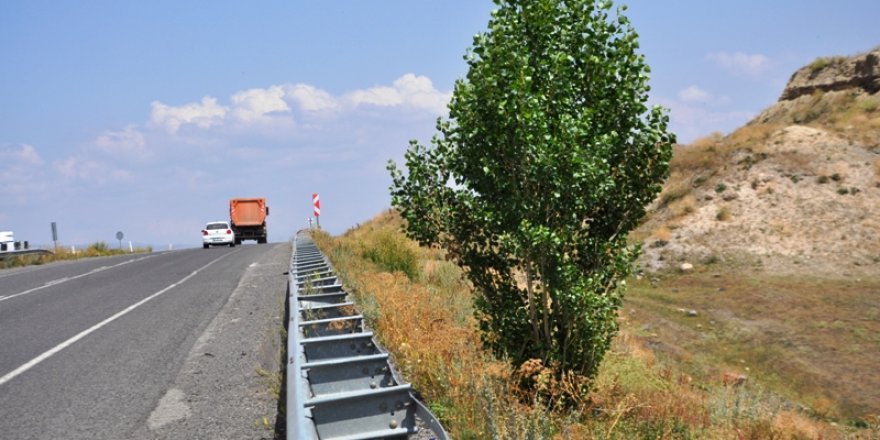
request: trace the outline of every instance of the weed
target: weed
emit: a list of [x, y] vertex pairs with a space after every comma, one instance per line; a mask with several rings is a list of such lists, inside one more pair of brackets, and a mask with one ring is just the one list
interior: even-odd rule
[[725, 206], [721, 206], [723, 207], [720, 207], [716, 214], [716, 220], [721, 221], [726, 221], [730, 220], [732, 216], [729, 207]]
[[720, 193], [724, 192], [727, 188], [727, 186], [725, 183], [721, 182], [716, 185], [715, 190], [716, 193]]
[[828, 183], [829, 179], [828, 176], [822, 175], [817, 178], [817, 183], [821, 184], [825, 184]]
[[845, 187], [840, 187], [837, 189], [837, 193], [840, 195], [844, 195], [849, 194], [849, 190]]
[[412, 280], [417, 278], [419, 273], [419, 267], [416, 253], [411, 242], [401, 235], [390, 232], [378, 233], [371, 242], [366, 243], [363, 255], [368, 259], [375, 263], [385, 270], [392, 272], [400, 271], [406, 274]]
[[862, 111], [868, 113], [872, 113], [876, 111], [880, 106], [880, 102], [875, 98], [868, 98], [861, 100], [858, 104], [858, 108]]
[[835, 63], [835, 58], [827, 57], [818, 57], [814, 61], [810, 63], [809, 67], [812, 72], [817, 72]]
[[797, 175], [791, 175], [790, 178], [791, 182], [795, 184], [796, 184], [802, 179]]

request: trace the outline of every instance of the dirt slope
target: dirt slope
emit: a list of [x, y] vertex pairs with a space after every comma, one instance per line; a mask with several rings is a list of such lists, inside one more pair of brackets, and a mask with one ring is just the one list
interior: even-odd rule
[[698, 266], [721, 263], [760, 267], [778, 272], [799, 272], [841, 274], [880, 274], [880, 91], [880, 46], [874, 51], [848, 58], [838, 57], [817, 60], [794, 73], [780, 100], [757, 116], [753, 121], [727, 136], [714, 135], [677, 148], [671, 166], [671, 177], [636, 236], [646, 243], [641, 265], [650, 270], [679, 267], [684, 261]]

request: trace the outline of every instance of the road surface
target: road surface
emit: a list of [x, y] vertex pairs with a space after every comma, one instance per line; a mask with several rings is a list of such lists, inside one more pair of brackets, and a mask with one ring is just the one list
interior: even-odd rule
[[[202, 249], [90, 259], [0, 272], [0, 439], [119, 439], [140, 436], [156, 424], [154, 410], [181, 378], [181, 372], [197, 342], [209, 326], [222, 327], [223, 323], [212, 322], [236, 290], [243, 278], [259, 264], [272, 264], [278, 278], [284, 279], [278, 261], [289, 255], [281, 244]], [[274, 296], [283, 297], [283, 290]]]

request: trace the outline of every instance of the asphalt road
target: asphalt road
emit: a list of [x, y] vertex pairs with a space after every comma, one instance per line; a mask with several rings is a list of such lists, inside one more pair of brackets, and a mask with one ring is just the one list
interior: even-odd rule
[[272, 277], [283, 280], [283, 258], [289, 255], [289, 245], [248, 245], [231, 248], [200, 249], [85, 260], [0, 272], [0, 439], [123, 439], [150, 432], [148, 421], [162, 399], [181, 377], [181, 371], [195, 346], [208, 328], [223, 325], [215, 320], [234, 293], [241, 291], [240, 282], [259, 264], [272, 264]]

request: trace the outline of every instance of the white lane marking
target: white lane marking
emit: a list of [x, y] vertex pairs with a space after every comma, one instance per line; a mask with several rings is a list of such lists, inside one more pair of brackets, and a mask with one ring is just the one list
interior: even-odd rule
[[256, 262], [252, 263], [247, 267], [251, 268], [255, 267], [259, 264]]
[[226, 257], [236, 252], [227, 253], [213, 260], [180, 280], [149, 296], [91, 327], [52, 348], [0, 378], [0, 386], [8, 382], [17, 376], [27, 371], [40, 363], [87, 336], [119, 318], [125, 315], [151, 300], [178, 286], [221, 259]]
[[97, 273], [109, 269], [117, 267], [139, 261], [152, 257], [152, 255], [151, 255], [129, 260], [110, 266], [102, 266], [76, 276], [62, 278], [49, 281], [40, 286], [14, 294], [8, 295], [4, 297], [0, 297], [0, 302], [16, 297], [24, 295], [49, 287]]

